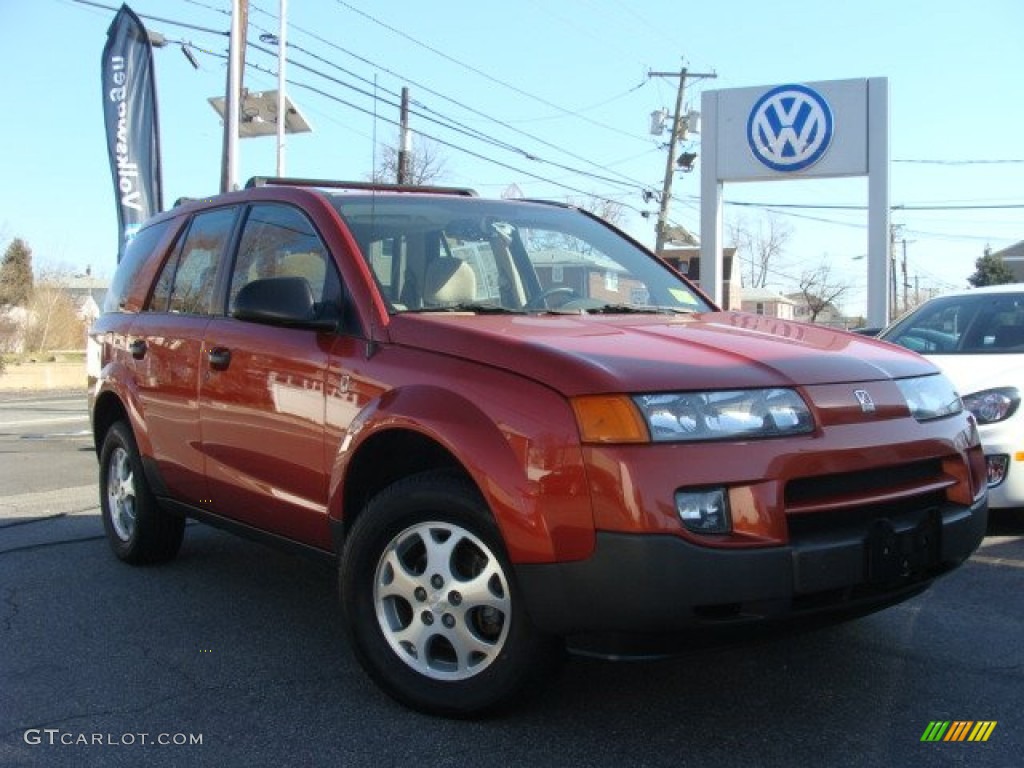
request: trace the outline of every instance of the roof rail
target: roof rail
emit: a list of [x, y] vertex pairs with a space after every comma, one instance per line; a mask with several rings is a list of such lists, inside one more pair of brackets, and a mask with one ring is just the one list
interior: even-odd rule
[[316, 187], [376, 191], [430, 193], [458, 195], [476, 197], [477, 193], [474, 189], [465, 188], [438, 186], [377, 183], [373, 182], [343, 181], [303, 178], [255, 176], [247, 180], [246, 189], [270, 185]]

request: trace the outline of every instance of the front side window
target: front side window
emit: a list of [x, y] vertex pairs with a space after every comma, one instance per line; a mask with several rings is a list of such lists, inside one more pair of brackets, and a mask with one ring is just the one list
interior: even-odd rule
[[620, 233], [577, 210], [563, 206], [462, 197], [328, 194], [354, 235], [392, 312], [462, 309], [472, 311], [604, 313], [706, 311], [711, 307], [683, 278]]
[[314, 300], [321, 307], [321, 311], [336, 311], [340, 296], [340, 281], [328, 250], [305, 215], [291, 206], [275, 204], [258, 204], [252, 206], [246, 218], [233, 271], [229, 295], [228, 314], [232, 313], [238, 292], [247, 284], [256, 280], [284, 277], [301, 277], [308, 283]]

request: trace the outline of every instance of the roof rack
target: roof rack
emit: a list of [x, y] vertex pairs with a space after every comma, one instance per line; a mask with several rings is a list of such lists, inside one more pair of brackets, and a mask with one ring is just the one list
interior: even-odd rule
[[445, 194], [476, 197], [477, 193], [473, 189], [453, 187], [378, 183], [373, 182], [343, 181], [303, 178], [255, 176], [247, 180], [246, 189], [270, 185], [316, 187], [376, 191], [428, 193]]

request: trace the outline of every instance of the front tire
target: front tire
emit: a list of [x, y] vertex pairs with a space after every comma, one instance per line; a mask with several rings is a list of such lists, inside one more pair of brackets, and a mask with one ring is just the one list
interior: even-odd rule
[[168, 561], [175, 557], [182, 542], [185, 524], [184, 518], [169, 515], [160, 508], [148, 485], [135, 439], [130, 427], [122, 420], [112, 425], [105, 435], [100, 454], [99, 486], [103, 524], [110, 545], [119, 559], [132, 564], [150, 564]]
[[561, 658], [561, 641], [539, 634], [529, 621], [497, 528], [476, 488], [469, 481], [446, 472], [428, 472], [398, 481], [373, 498], [357, 520], [347, 540], [339, 571], [341, 596], [353, 649], [368, 674], [392, 697], [410, 707], [431, 714], [459, 717], [479, 715], [507, 704], [551, 672]]

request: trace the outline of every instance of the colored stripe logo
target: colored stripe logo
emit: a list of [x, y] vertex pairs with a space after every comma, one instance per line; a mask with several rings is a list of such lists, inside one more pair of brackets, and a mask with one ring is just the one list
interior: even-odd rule
[[983, 742], [988, 740], [997, 725], [997, 721], [930, 721], [919, 741], [926, 742], [936, 742], [940, 741], [953, 742], [969, 741], [974, 742]]

